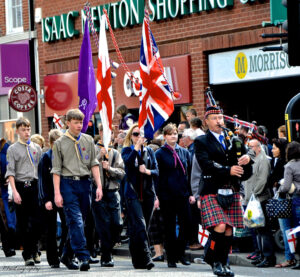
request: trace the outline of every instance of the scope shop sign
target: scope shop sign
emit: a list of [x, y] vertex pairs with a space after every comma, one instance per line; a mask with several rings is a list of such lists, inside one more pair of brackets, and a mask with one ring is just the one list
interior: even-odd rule
[[213, 54], [209, 55], [209, 84], [222, 84], [247, 81], [262, 80], [266, 79], [300, 75], [300, 67], [293, 67], [288, 64], [288, 57], [286, 53], [282, 51], [273, 51], [263, 52], [260, 47], [256, 48], [246, 49]]

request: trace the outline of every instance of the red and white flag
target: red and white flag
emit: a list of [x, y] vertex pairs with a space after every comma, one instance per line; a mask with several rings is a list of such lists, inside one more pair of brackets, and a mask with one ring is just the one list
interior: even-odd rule
[[293, 232], [291, 231], [294, 231], [294, 228], [290, 228], [292, 229], [289, 229], [285, 231], [286, 233], [287, 238], [288, 242], [288, 243], [290, 250], [291, 253], [295, 253], [296, 252], [297, 238], [295, 234], [289, 234]]
[[96, 89], [100, 116], [103, 127], [103, 144], [107, 150], [111, 140], [112, 126], [112, 121], [114, 113], [114, 105], [112, 92], [111, 77], [110, 59], [109, 58], [105, 27], [106, 25], [106, 16], [102, 14], [101, 22], [99, 39], [99, 43], [98, 60], [97, 74]]
[[204, 247], [208, 240], [210, 232], [205, 229], [203, 229], [202, 225], [199, 224], [198, 237], [199, 243]]
[[57, 129], [61, 130], [62, 128], [63, 130], [64, 125], [59, 116], [55, 113], [54, 113], [53, 117], [53, 121]]

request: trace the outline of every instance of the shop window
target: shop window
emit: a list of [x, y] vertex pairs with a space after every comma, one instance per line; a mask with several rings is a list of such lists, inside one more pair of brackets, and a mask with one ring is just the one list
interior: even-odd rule
[[22, 5], [22, 0], [7, 0], [5, 1], [6, 9], [6, 28], [7, 34], [17, 33], [19, 32], [23, 32], [23, 24]]

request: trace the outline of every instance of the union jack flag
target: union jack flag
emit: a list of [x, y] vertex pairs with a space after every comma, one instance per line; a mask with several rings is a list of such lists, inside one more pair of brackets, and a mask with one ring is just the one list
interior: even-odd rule
[[142, 82], [142, 89], [139, 98], [140, 102], [139, 119], [138, 123], [139, 127], [144, 134], [144, 137], [148, 139], [152, 139], [154, 134], [170, 116], [175, 111], [170, 88], [164, 76], [164, 70], [160, 56], [159, 51], [152, 33], [149, 27], [149, 21], [145, 15], [142, 31], [142, 38], [140, 54], [140, 75]]

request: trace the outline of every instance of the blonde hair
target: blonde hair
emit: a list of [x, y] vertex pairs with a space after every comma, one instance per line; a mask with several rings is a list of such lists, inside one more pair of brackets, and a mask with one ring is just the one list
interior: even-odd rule
[[40, 145], [41, 148], [43, 148], [45, 143], [45, 139], [40, 135], [39, 134], [35, 134], [33, 135], [32, 135], [30, 139], [31, 139], [31, 141], [39, 145]]
[[163, 129], [163, 133], [164, 137], [166, 135], [171, 135], [175, 130], [178, 134], [178, 130], [177, 127], [174, 123], [170, 123], [166, 125]]
[[133, 124], [128, 131], [124, 140], [123, 147], [130, 147], [132, 144], [131, 135], [132, 137], [133, 129], [139, 126], [137, 125], [139, 124]]
[[56, 129], [52, 129], [51, 131], [50, 129], [49, 135], [48, 133], [49, 139], [50, 144], [53, 144], [57, 139], [63, 135], [63, 134], [60, 130]]

